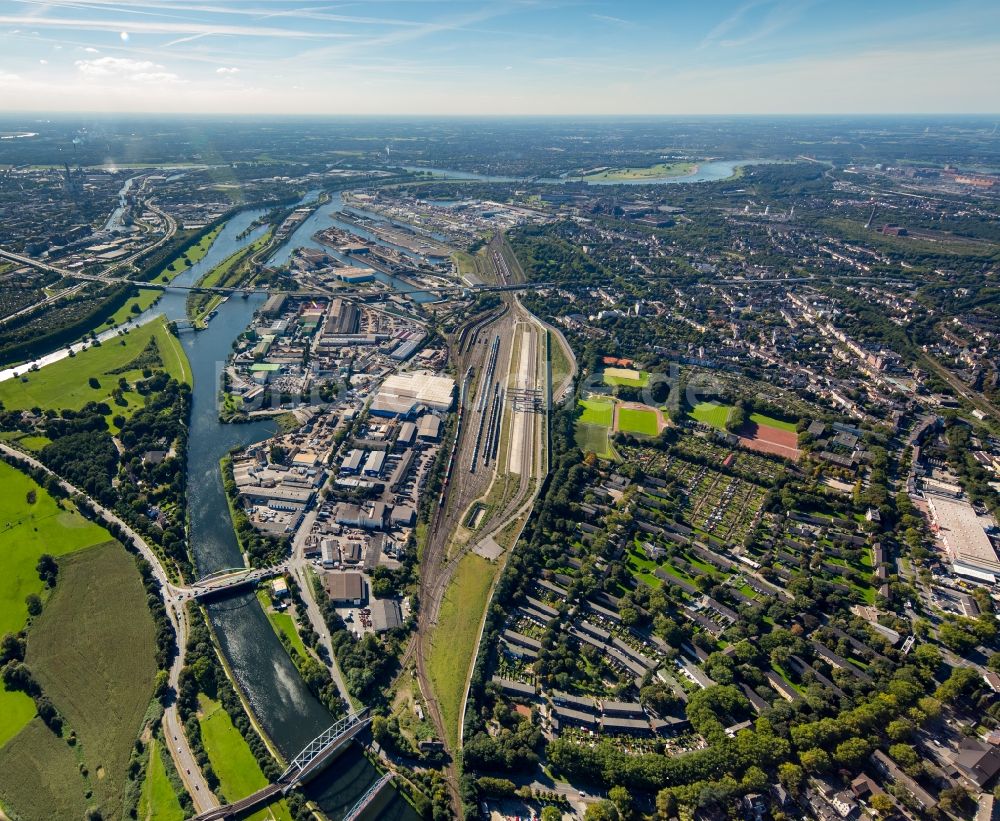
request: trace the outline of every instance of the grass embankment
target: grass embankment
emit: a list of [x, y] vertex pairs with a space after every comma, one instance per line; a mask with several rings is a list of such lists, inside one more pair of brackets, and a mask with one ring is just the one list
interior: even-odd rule
[[133, 319], [156, 303], [163, 293], [160, 289], [141, 288], [135, 297], [131, 298], [108, 319], [105, 324], [110, 327], [121, 325]]
[[160, 743], [154, 739], [149, 746], [149, 759], [138, 808], [138, 820], [143, 821], [184, 821], [185, 816], [167, 772], [163, 757], [165, 753]]
[[552, 331], [548, 331], [550, 340], [551, 370], [552, 387], [555, 389], [569, 376], [572, 371], [572, 364], [565, 349], [556, 334]]
[[[260, 237], [245, 247], [232, 254], [198, 281], [197, 285], [201, 287], [236, 287], [243, 283], [249, 273], [247, 264], [252, 256], [267, 246], [273, 235], [273, 226]], [[187, 300], [186, 307], [189, 318], [197, 324], [204, 322], [206, 317], [222, 300], [222, 295], [210, 293], [191, 293]]]
[[283, 636], [290, 642], [290, 646], [298, 652], [304, 659], [310, 656], [297, 630], [294, 618], [288, 613], [275, 610], [271, 597], [265, 589], [257, 589], [257, 597], [268, 619], [279, 638]]
[[[158, 319], [124, 335], [52, 364], [18, 378], [0, 382], [0, 401], [7, 410], [16, 410], [33, 408], [78, 410], [89, 402], [105, 402], [112, 408], [111, 415], [120, 414], [127, 416], [143, 405], [143, 396], [131, 391], [123, 393], [125, 405], [117, 405], [111, 395], [121, 377], [131, 384], [143, 377], [142, 367], [163, 370], [179, 381], [191, 383], [191, 373], [186, 355], [178, 339], [169, 332], [165, 320]], [[89, 379], [97, 379], [98, 388], [91, 387]], [[155, 352], [152, 352], [151, 340], [155, 340]]]
[[[219, 779], [220, 785], [219, 791], [227, 801], [233, 802], [249, 796], [269, 783], [245, 740], [220, 702], [199, 695], [201, 713], [198, 719], [204, 746], [212, 767]], [[292, 821], [286, 802], [280, 801], [248, 817], [257, 821], [272, 819], [279, 821]]]
[[675, 163], [660, 163], [645, 167], [633, 167], [611, 168], [581, 177], [584, 181], [619, 181], [665, 179], [683, 176], [689, 176], [694, 173], [698, 167], [696, 163], [688, 162], [677, 162]]
[[44, 609], [30, 629], [26, 663], [48, 697], [67, 721], [63, 732], [75, 731], [78, 742], [72, 747], [56, 737], [36, 719], [0, 752], [0, 801], [23, 818], [82, 817], [87, 807], [97, 807], [105, 818], [123, 815], [128, 766], [134, 743], [151, 702], [156, 671], [154, 624], [133, 558], [116, 542], [108, 542], [61, 558], [58, 583]]
[[498, 566], [474, 553], [469, 553], [460, 562], [446, 591], [437, 622], [431, 637], [431, 649], [428, 661], [428, 670], [440, 708], [449, 747], [452, 751], [457, 748], [462, 701], [464, 696], [466, 680], [476, 649], [480, 625], [494, 577]]
[[161, 282], [171, 282], [175, 277], [201, 260], [206, 254], [225, 226], [224, 222], [216, 227], [201, 238], [198, 243], [194, 245], [182, 254], [178, 254], [170, 263], [162, 269], [155, 279]]
[[[21, 630], [28, 621], [28, 613], [24, 598], [30, 594], [44, 595], [44, 586], [35, 569], [39, 556], [45, 553], [60, 556], [109, 540], [110, 536], [103, 528], [86, 520], [66, 501], [60, 509], [55, 500], [30, 478], [5, 463], [0, 462], [0, 538], [0, 635]], [[29, 723], [35, 714], [34, 702], [22, 692], [7, 692], [0, 683], [0, 749]], [[29, 504], [29, 495], [33, 492], [35, 501]]]

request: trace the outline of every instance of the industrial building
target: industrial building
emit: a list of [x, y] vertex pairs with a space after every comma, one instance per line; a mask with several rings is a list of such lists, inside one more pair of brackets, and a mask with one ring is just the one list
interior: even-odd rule
[[455, 380], [449, 377], [437, 376], [427, 372], [419, 371], [391, 375], [386, 378], [372, 403], [370, 410], [373, 415], [390, 417], [403, 416], [412, 416], [418, 407], [444, 412], [451, 409], [454, 400]]

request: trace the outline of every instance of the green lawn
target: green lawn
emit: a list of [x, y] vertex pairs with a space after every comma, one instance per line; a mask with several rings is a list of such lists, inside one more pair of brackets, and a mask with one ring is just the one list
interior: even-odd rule
[[149, 744], [149, 760], [138, 806], [138, 820], [143, 821], [184, 821], [185, 815], [167, 773], [163, 758], [162, 745], [154, 739]]
[[[137, 296], [131, 298], [104, 323], [109, 327], [120, 325], [136, 317], [155, 303], [162, 296], [163, 291], [157, 289], [141, 288]], [[138, 306], [138, 311], [133, 311], [133, 306]]]
[[749, 418], [751, 422], [763, 426], [767, 426], [793, 432], [797, 431], [797, 422], [793, 422], [775, 418], [758, 413], [751, 413]]
[[643, 553], [631, 548], [628, 553], [627, 567], [638, 578], [647, 584], [651, 588], [656, 589], [663, 586], [663, 581], [653, 574], [657, 566], [656, 562], [646, 557]]
[[457, 748], [461, 707], [467, 674], [475, 651], [480, 625], [497, 567], [484, 558], [474, 553], [468, 553], [460, 562], [448, 587], [441, 608], [437, 624], [431, 638], [431, 649], [428, 661], [429, 674], [439, 703], [449, 746], [453, 750]]
[[183, 254], [177, 256], [163, 269], [159, 273], [155, 279], [162, 281], [170, 281], [179, 274], [203, 258], [224, 227], [225, 224], [218, 226], [201, 238], [198, 243], [191, 247]]
[[633, 369], [619, 368], [609, 368], [604, 369], [602, 376], [604, 383], [609, 386], [644, 387], [648, 384], [649, 374], [647, 371], [637, 371]]
[[[48, 365], [19, 379], [11, 379], [0, 383], [0, 401], [6, 409], [29, 409], [34, 407], [78, 410], [90, 401], [107, 402], [115, 414], [127, 415], [143, 404], [143, 397], [134, 392], [124, 393], [128, 407], [117, 406], [110, 396], [120, 376], [131, 382], [142, 377], [141, 369], [112, 373], [128, 365], [142, 355], [150, 340], [155, 338], [164, 370], [180, 381], [191, 382], [191, 374], [187, 359], [179, 340], [169, 333], [164, 319], [158, 319], [119, 337], [70, 357]], [[89, 387], [90, 378], [98, 379], [99, 388]]]
[[155, 674], [155, 628], [134, 558], [115, 541], [61, 557], [58, 583], [43, 611], [31, 627], [26, 662], [41, 686], [79, 738], [77, 756], [92, 776], [93, 797], [88, 800], [100, 808], [105, 818], [122, 817], [129, 760], [153, 696]]
[[551, 361], [552, 383], [554, 389], [571, 373], [572, 365], [566, 351], [560, 343], [559, 338], [551, 329], [548, 333]]
[[293, 648], [304, 658], [308, 658], [309, 654], [297, 630], [294, 618], [288, 612], [279, 612], [273, 609], [272, 601], [267, 591], [263, 589], [257, 589], [257, 595], [258, 599], [276, 633], [287, 638]]
[[609, 427], [612, 425], [614, 404], [612, 400], [599, 398], [590, 398], [588, 399], [581, 399], [579, 403], [584, 409], [579, 418], [579, 423]]
[[618, 408], [618, 430], [627, 433], [635, 433], [647, 436], [656, 436], [659, 432], [657, 415], [655, 411], [630, 408]]
[[701, 402], [689, 412], [689, 416], [699, 422], [704, 423], [721, 430], [725, 429], [725, 425], [733, 406], [720, 404], [713, 402]]
[[[203, 742], [212, 767], [220, 781], [220, 792], [227, 801], [232, 802], [248, 796], [267, 785], [268, 781], [243, 737], [219, 702], [200, 695], [201, 714], [199, 721]], [[291, 821], [291, 816], [283, 800], [249, 817], [258, 820], [273, 818], [279, 821]]]

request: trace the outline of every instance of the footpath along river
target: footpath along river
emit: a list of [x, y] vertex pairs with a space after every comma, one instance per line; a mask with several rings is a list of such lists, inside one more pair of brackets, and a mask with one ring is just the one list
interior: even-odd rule
[[[220, 305], [207, 330], [180, 334], [194, 374], [188, 450], [188, 497], [191, 544], [199, 575], [243, 565], [224, 494], [219, 461], [231, 448], [259, 441], [273, 434], [274, 423], [266, 421], [231, 426], [218, 421], [218, 394], [221, 374], [235, 338], [246, 329], [264, 296], [254, 295], [247, 299], [231, 298]], [[284, 756], [290, 759], [335, 720], [309, 691], [273, 630], [253, 592], [208, 604], [209, 617], [229, 664], [259, 723]], [[379, 776], [357, 745], [351, 745], [306, 791], [334, 821], [342, 818]], [[178, 285], [191, 284], [238, 249], [254, 241], [264, 230], [262, 226], [241, 239], [237, 238], [263, 211], [245, 211], [230, 219], [203, 259], [173, 280]], [[185, 319], [186, 292], [168, 291], [149, 312], [173, 319]], [[392, 794], [378, 817], [414, 821], [417, 815], [398, 794]], [[290, 237], [286, 247], [301, 244], [312, 232], [304, 225]]]

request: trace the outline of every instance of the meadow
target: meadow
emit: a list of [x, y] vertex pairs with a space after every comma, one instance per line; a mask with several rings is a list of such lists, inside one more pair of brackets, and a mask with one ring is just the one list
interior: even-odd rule
[[163, 758], [166, 752], [161, 743], [154, 739], [149, 743], [149, 759], [139, 801], [138, 814], [139, 821], [184, 821], [185, 815], [169, 778]]
[[603, 371], [602, 376], [604, 384], [611, 386], [618, 386], [642, 388], [647, 386], [649, 381], [649, 373], [646, 371], [638, 371], [633, 369], [608, 367]]
[[[128, 415], [143, 404], [143, 396], [133, 392], [123, 394], [128, 405], [120, 406], [114, 403], [112, 392], [121, 376], [130, 382], [142, 378], [142, 369], [128, 367], [140, 358], [153, 338], [156, 342], [161, 368], [177, 380], [190, 383], [191, 375], [186, 356], [180, 343], [168, 330], [165, 321], [161, 318], [116, 338], [18, 378], [0, 382], [0, 401], [6, 409], [79, 409], [89, 402], [106, 402], [112, 409], [112, 414]], [[92, 388], [89, 379], [96, 379], [99, 387]]]
[[442, 603], [437, 624], [432, 635], [428, 666], [429, 673], [440, 708], [449, 746], [457, 750], [462, 701], [464, 697], [466, 679], [476, 648], [482, 615], [485, 611], [496, 568], [486, 559], [474, 553], [469, 553], [461, 560], [449, 585]]
[[152, 698], [156, 673], [154, 623], [134, 558], [116, 542], [109, 542], [61, 558], [57, 587], [31, 628], [26, 661], [42, 688], [78, 736], [76, 755], [90, 775], [91, 801], [100, 807], [105, 818], [122, 816], [129, 760]]

